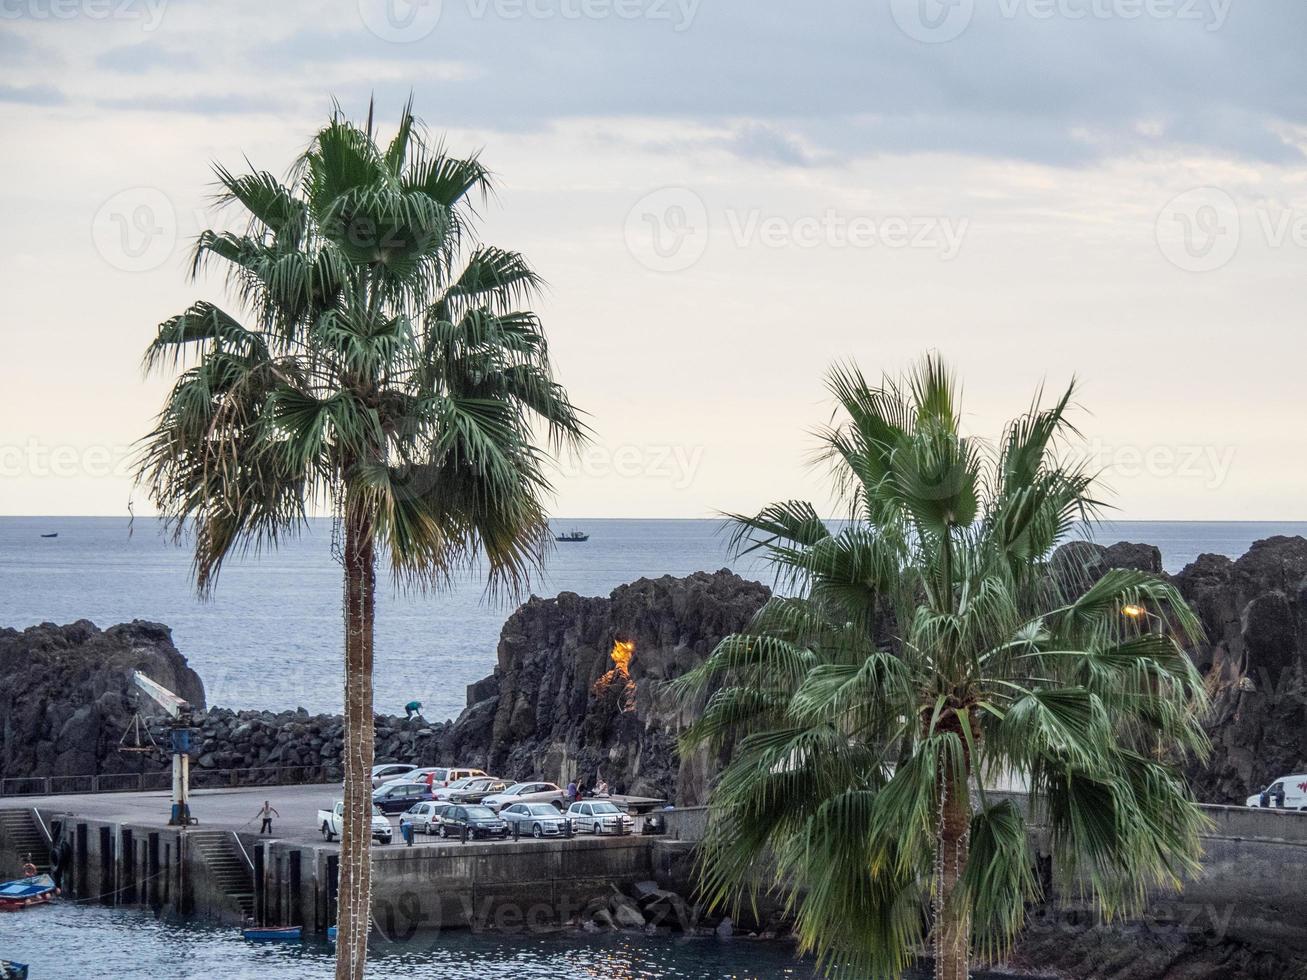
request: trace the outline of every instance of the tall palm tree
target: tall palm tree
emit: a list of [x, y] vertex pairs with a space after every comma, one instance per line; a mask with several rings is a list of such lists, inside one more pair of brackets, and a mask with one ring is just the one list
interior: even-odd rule
[[575, 448], [585, 429], [566, 393], [552, 378], [545, 339], [536, 316], [522, 308], [539, 281], [520, 254], [474, 243], [470, 196], [490, 190], [489, 174], [477, 160], [455, 158], [425, 141], [415, 123], [410, 101], [389, 144], [381, 146], [374, 136], [371, 108], [362, 128], [336, 111], [283, 182], [260, 170], [238, 174], [216, 167], [222, 201], [248, 213], [245, 233], [203, 232], [196, 245], [193, 272], [213, 263], [225, 270], [239, 313], [202, 301], [162, 324], [144, 359], [148, 370], [184, 365], [144, 446], [138, 476], [177, 535], [192, 535], [197, 588], [210, 591], [225, 560], [236, 548], [272, 546], [301, 527], [315, 507], [331, 506], [338, 522], [334, 546], [344, 567], [344, 786], [337, 978], [363, 977], [370, 904], [370, 770], [373, 760], [373, 635], [376, 562], [382, 555], [398, 584], [420, 588], [441, 585], [458, 569], [485, 560], [493, 586], [519, 587], [537, 565], [549, 540], [545, 509], [548, 451]]
[[[686, 733], [686, 746], [734, 744], [734, 755], [716, 783], [700, 867], [703, 894], [719, 906], [768, 888], [784, 897], [806, 951], [814, 951], [829, 971], [859, 977], [898, 977], [927, 941], [933, 944], [938, 978], [964, 980], [973, 958], [994, 959], [1007, 952], [1040, 888], [1028, 839], [1033, 818], [1046, 825], [1058, 874], [1100, 901], [1109, 914], [1138, 908], [1151, 884], [1177, 883], [1196, 866], [1202, 818], [1167, 746], [1175, 753], [1206, 751], [1196, 713], [1205, 701], [1200, 679], [1180, 643], [1201, 629], [1175, 588], [1154, 574], [1116, 569], [1093, 581], [1069, 562], [1051, 560], [1058, 540], [1096, 512], [1092, 478], [1080, 466], [1060, 464], [1071, 389], [1048, 408], [1036, 402], [989, 448], [960, 433], [957, 383], [937, 357], [929, 356], [905, 378], [871, 386], [854, 367], [835, 368], [828, 377], [840, 416], [819, 435], [847, 519], [829, 528], [810, 503], [789, 501], [734, 519], [734, 545], [763, 555], [776, 569], [780, 593], [761, 609], [746, 633], [726, 638], [702, 666], [679, 682], [687, 693], [712, 692], [702, 719]], [[1030, 810], [985, 792], [999, 776], [1025, 779]]]

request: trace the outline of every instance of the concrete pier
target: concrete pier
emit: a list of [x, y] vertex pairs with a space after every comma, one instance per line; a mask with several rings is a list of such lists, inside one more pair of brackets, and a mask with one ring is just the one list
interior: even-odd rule
[[[4, 798], [0, 807], [9, 817], [0, 827], [0, 869], [17, 868], [34, 838], [6, 830], [27, 820], [55, 851], [57, 873], [65, 896], [115, 905], [147, 907], [166, 915], [236, 925], [249, 916], [265, 924], [296, 925], [321, 933], [335, 920], [340, 844], [324, 842], [317, 828], [317, 810], [332, 807], [340, 788], [320, 785], [196, 791], [191, 806], [199, 822], [186, 828], [168, 827], [169, 798], [162, 792]], [[374, 920], [382, 935], [403, 938], [422, 930], [446, 928], [540, 928], [567, 922], [613, 891], [654, 876], [653, 839], [637, 834], [624, 837], [462, 842], [419, 837], [412, 847], [404, 844], [394, 815], [394, 843], [373, 846]], [[280, 814], [270, 835], [259, 835], [257, 813], [265, 798]]]
[[[64, 895], [106, 904], [150, 908], [163, 915], [237, 926], [248, 915], [265, 924], [295, 924], [320, 935], [335, 919], [340, 845], [323, 842], [316, 827], [317, 809], [330, 807], [340, 791], [336, 786], [287, 787], [197, 791], [192, 802], [199, 824], [182, 829], [167, 826], [168, 796], [160, 792], [7, 798], [0, 802], [0, 878], [17, 869], [27, 853], [53, 841]], [[393, 844], [373, 847], [373, 920], [380, 938], [404, 943], [419, 933], [448, 928], [516, 930], [550, 928], [584, 916], [589, 905], [646, 878], [688, 896], [691, 891], [691, 856], [706, 827], [706, 811], [700, 807], [660, 811], [668, 830], [664, 836], [460, 842], [421, 838], [410, 848], [396, 831]], [[1157, 892], [1151, 916], [1179, 922], [1219, 923], [1221, 934], [1279, 948], [1307, 949], [1307, 898], [1300, 885], [1307, 877], [1307, 813], [1204, 806], [1212, 827], [1204, 839], [1204, 868], [1179, 894]], [[271, 835], [259, 836], [256, 813], [265, 798], [281, 813]], [[1032, 843], [1039, 847], [1040, 828], [1035, 826]]]

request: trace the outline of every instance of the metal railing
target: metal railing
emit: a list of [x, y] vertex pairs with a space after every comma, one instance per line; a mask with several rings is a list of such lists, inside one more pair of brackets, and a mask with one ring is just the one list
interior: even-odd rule
[[[0, 778], [0, 797], [31, 796], [124, 792], [166, 791], [171, 788], [171, 770], [142, 773], [109, 773], [93, 775]], [[191, 790], [259, 786], [330, 783], [326, 765], [314, 766], [263, 767], [236, 769], [210, 769], [192, 768], [190, 772]]]

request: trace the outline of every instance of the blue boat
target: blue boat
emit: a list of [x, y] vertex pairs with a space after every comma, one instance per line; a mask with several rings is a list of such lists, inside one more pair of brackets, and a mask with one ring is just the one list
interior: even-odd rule
[[11, 961], [0, 960], [0, 980], [27, 980], [28, 976], [28, 965]]
[[242, 935], [246, 940], [260, 942], [295, 942], [300, 940], [302, 935], [302, 928], [298, 926], [290, 927], [255, 927], [242, 930]]
[[43, 874], [5, 882], [0, 885], [0, 911], [12, 911], [51, 901], [56, 887], [51, 875]]

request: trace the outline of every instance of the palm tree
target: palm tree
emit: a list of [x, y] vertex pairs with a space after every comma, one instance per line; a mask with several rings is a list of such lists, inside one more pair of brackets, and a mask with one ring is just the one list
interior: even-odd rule
[[[746, 633], [726, 638], [703, 665], [679, 682], [685, 694], [712, 693], [702, 717], [685, 735], [685, 746], [735, 747], [717, 783], [699, 866], [702, 894], [715, 905], [729, 905], [767, 889], [783, 897], [802, 942], [832, 974], [898, 977], [928, 941], [933, 944], [937, 978], [962, 980], [973, 960], [1004, 956], [1022, 925], [1025, 905], [1042, 894], [1027, 836], [1035, 819], [1046, 827], [1060, 880], [1098, 899], [1108, 915], [1137, 909], [1152, 884], [1175, 884], [1196, 867], [1202, 818], [1166, 744], [1177, 753], [1203, 753], [1206, 745], [1196, 714], [1205, 700], [1200, 679], [1179, 643], [1201, 629], [1175, 588], [1154, 574], [1114, 569], [1093, 582], [1052, 549], [1077, 524], [1094, 516], [1093, 479], [1079, 466], [1060, 463], [1072, 389], [1047, 408], [1039, 403], [1010, 423], [997, 447], [960, 435], [957, 383], [938, 358], [929, 356], [906, 377], [871, 387], [855, 367], [836, 367], [828, 378], [841, 415], [819, 434], [847, 519], [828, 527], [811, 504], [791, 500], [733, 520], [736, 549], [765, 556], [777, 573], [778, 595], [762, 608]], [[1030, 810], [985, 792], [1000, 776], [1025, 779]]]
[[485, 560], [493, 587], [518, 588], [537, 565], [549, 541], [545, 509], [548, 452], [579, 446], [586, 431], [565, 391], [554, 381], [538, 317], [522, 308], [539, 281], [520, 254], [474, 243], [470, 195], [486, 195], [492, 182], [478, 160], [455, 158], [422, 139], [409, 102], [392, 140], [383, 148], [374, 137], [371, 108], [362, 128], [335, 112], [283, 183], [264, 171], [237, 174], [216, 166], [222, 202], [243, 208], [250, 222], [244, 234], [203, 232], [194, 250], [194, 274], [214, 262], [226, 271], [239, 314], [202, 301], [163, 323], [144, 357], [147, 370], [184, 366], [144, 443], [138, 476], [176, 534], [194, 538], [194, 575], [201, 594], [212, 589], [225, 559], [237, 548], [271, 546], [302, 527], [316, 507], [330, 506], [338, 521], [332, 545], [344, 567], [344, 786], [337, 978], [363, 977], [370, 902], [370, 770], [373, 760], [373, 633], [376, 562], [381, 555], [402, 587], [438, 587], [459, 569]]

